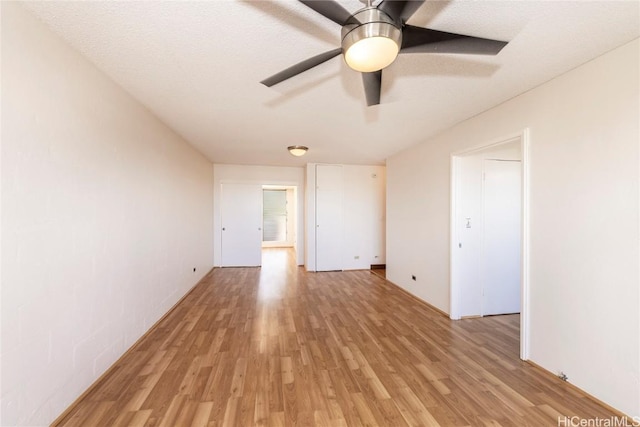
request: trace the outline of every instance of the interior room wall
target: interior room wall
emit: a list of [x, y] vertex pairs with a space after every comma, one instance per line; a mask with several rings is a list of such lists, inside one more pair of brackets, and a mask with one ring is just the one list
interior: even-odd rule
[[[385, 166], [351, 165], [342, 165], [344, 182], [343, 193], [343, 241], [335, 243], [343, 250], [343, 270], [369, 269], [372, 264], [385, 264], [386, 260], [386, 170]], [[315, 271], [315, 164], [308, 164], [306, 174], [307, 186], [306, 209], [306, 240], [307, 256], [305, 265], [308, 271]]]
[[[640, 353], [639, 200], [639, 41], [635, 40], [515, 98], [470, 119], [431, 139], [387, 159], [387, 275], [388, 279], [445, 312], [449, 311], [450, 163], [452, 153], [498, 141], [530, 128], [530, 140], [530, 360], [553, 373], [564, 372], [570, 382], [608, 404], [630, 415], [640, 415]], [[416, 274], [418, 281], [411, 281], [411, 274]]]
[[3, 2], [1, 28], [2, 70], [2, 182], [2, 242], [1, 425], [47, 425], [58, 416], [212, 268], [213, 165], [30, 14], [17, 2]]
[[214, 164], [214, 193], [213, 198], [215, 207], [213, 216], [214, 226], [214, 266], [221, 266], [221, 235], [220, 191], [222, 183], [238, 183], [268, 185], [297, 186], [297, 219], [296, 240], [295, 245], [298, 265], [304, 265], [304, 195], [305, 184], [304, 167], [287, 167], [244, 165]]

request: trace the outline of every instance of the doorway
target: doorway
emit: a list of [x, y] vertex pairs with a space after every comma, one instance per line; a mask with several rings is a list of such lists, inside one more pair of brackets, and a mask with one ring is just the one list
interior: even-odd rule
[[287, 248], [294, 247], [297, 240], [296, 233], [296, 219], [297, 215], [296, 208], [296, 187], [290, 186], [262, 185], [263, 198], [262, 211], [263, 221], [262, 248]]
[[455, 320], [463, 318], [515, 313], [520, 313], [520, 358], [528, 359], [528, 250], [528, 130], [520, 134], [486, 146], [451, 154], [451, 226], [450, 317]]

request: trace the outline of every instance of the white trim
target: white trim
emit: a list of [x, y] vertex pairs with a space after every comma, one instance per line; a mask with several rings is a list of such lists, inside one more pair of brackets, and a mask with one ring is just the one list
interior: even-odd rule
[[455, 242], [458, 241], [457, 236], [457, 230], [455, 226], [456, 222], [458, 187], [458, 181], [457, 177], [459, 166], [459, 156], [452, 153], [451, 156], [451, 168], [450, 184], [451, 188], [450, 205], [450, 272], [449, 276], [450, 290], [450, 318], [453, 320], [460, 320], [461, 316], [460, 316], [458, 304], [459, 300], [459, 293], [457, 287], [454, 286], [454, 263], [456, 259], [455, 252]]
[[314, 176], [313, 189], [314, 205], [313, 222], [314, 244], [314, 266], [313, 271], [317, 271], [317, 231], [318, 227], [317, 220], [317, 195], [318, 181], [317, 183], [318, 168], [319, 164], [314, 164]]
[[521, 304], [520, 327], [520, 358], [523, 360], [529, 360], [530, 328], [530, 199], [530, 170], [531, 166], [530, 147], [530, 131], [526, 127], [521, 134], [522, 179], [522, 221], [521, 276]]
[[458, 321], [461, 317], [458, 306], [459, 294], [454, 282], [455, 246], [457, 233], [456, 226], [457, 208], [456, 199], [458, 191], [457, 185], [459, 170], [459, 163], [458, 158], [487, 150], [505, 144], [515, 142], [519, 140], [521, 148], [522, 174], [522, 215], [521, 232], [522, 238], [521, 269], [521, 303], [520, 326], [520, 358], [527, 361], [529, 357], [530, 323], [529, 313], [530, 305], [530, 270], [529, 250], [530, 238], [530, 130], [526, 127], [521, 132], [497, 139], [487, 144], [483, 144], [451, 153], [450, 202], [450, 270], [449, 278], [450, 282], [450, 318]]
[[505, 136], [494, 140], [488, 143], [480, 144], [462, 150], [456, 151], [451, 153], [452, 156], [465, 156], [485, 151], [499, 146], [504, 144], [516, 142], [518, 140], [522, 141], [524, 134], [529, 132], [527, 127], [522, 131], [517, 133], [511, 134]]

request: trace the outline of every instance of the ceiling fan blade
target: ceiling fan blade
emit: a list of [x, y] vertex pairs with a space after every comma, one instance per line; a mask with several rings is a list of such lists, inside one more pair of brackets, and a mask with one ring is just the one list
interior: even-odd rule
[[404, 25], [402, 32], [402, 42], [401, 53], [441, 53], [464, 54], [495, 55], [499, 53], [502, 48], [508, 44], [508, 42], [463, 35], [459, 34], [445, 32], [407, 25]]
[[367, 102], [367, 106], [377, 105], [380, 103], [381, 83], [382, 69], [374, 72], [363, 72], [362, 75], [363, 83]]
[[336, 48], [305, 60], [286, 69], [272, 76], [267, 78], [260, 82], [266, 86], [270, 87], [281, 82], [297, 75], [333, 58], [334, 57], [342, 53], [342, 48]]
[[299, 0], [299, 1], [320, 14], [342, 26], [348, 22], [351, 17], [351, 13], [350, 13], [340, 5], [334, 1], [330, 0]]
[[378, 5], [378, 9], [383, 11], [399, 23], [404, 23], [418, 10], [425, 0], [384, 0]]

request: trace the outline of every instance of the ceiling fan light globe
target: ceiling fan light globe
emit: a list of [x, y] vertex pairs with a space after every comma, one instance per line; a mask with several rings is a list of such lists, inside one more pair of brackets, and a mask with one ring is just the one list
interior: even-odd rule
[[402, 33], [400, 28], [390, 16], [375, 7], [367, 7], [355, 13], [352, 17], [353, 19], [342, 27], [342, 41], [341, 45], [345, 61], [350, 68], [360, 72], [372, 72], [380, 70], [388, 66], [395, 60], [401, 47]]
[[350, 68], [360, 72], [373, 72], [385, 68], [395, 61], [399, 51], [399, 46], [391, 38], [379, 36], [375, 36], [362, 39], [351, 45], [344, 53], [345, 61]]

